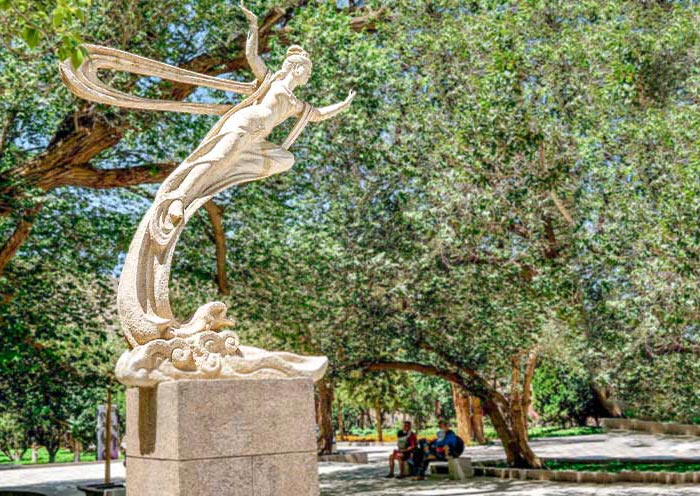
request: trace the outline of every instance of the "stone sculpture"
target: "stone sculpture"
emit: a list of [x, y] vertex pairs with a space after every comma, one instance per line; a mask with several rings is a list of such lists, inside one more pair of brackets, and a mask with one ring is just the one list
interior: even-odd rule
[[[272, 352], [241, 345], [235, 332], [226, 329], [234, 324], [226, 317], [227, 307], [222, 301], [202, 304], [188, 322], [180, 323], [174, 317], [170, 306], [168, 281], [173, 254], [180, 234], [195, 211], [219, 192], [234, 185], [261, 179], [289, 170], [295, 161], [288, 150], [307, 124], [328, 119], [347, 109], [355, 94], [352, 90], [343, 102], [318, 108], [300, 100], [293, 93], [296, 87], [306, 84], [311, 74], [312, 62], [308, 53], [299, 46], [290, 46], [281, 69], [273, 73], [268, 70], [258, 52], [258, 18], [241, 4], [249, 23], [246, 56], [256, 80], [246, 83], [225, 80], [195, 73], [118, 50], [100, 46], [86, 45], [89, 56], [80, 67], [74, 69], [68, 60], [60, 65], [61, 77], [74, 94], [88, 100], [127, 108], [223, 115], [194, 152], [181, 163], [162, 183], [150, 208], [142, 219], [128, 251], [118, 288], [118, 311], [130, 349], [120, 357], [116, 369], [117, 378], [128, 386], [152, 387], [159, 382], [180, 379], [257, 379], [308, 377], [317, 380], [324, 375], [327, 364], [326, 357], [304, 357], [290, 353]], [[179, 82], [250, 95], [236, 106], [145, 99], [118, 91], [99, 81], [99, 69], [117, 70]], [[281, 146], [265, 140], [274, 127], [291, 117], [299, 119]]]

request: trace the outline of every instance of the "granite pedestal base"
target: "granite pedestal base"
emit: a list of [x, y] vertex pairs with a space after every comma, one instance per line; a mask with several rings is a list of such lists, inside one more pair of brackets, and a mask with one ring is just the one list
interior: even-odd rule
[[132, 496], [314, 496], [319, 495], [315, 426], [313, 382], [308, 379], [286, 380], [227, 380], [175, 381], [161, 384], [153, 389], [134, 388], [127, 391], [127, 495]]

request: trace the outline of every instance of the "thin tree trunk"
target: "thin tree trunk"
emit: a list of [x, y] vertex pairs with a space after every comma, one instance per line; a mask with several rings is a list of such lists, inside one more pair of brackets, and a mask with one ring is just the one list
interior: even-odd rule
[[376, 425], [378, 437], [378, 442], [382, 443], [384, 439], [383, 438], [383, 416], [384, 418], [383, 410], [381, 405], [378, 401], [375, 405]]
[[319, 422], [319, 435], [318, 446], [319, 454], [328, 454], [332, 453], [333, 437], [332, 408], [333, 402], [333, 386], [332, 382], [326, 379], [322, 379], [316, 383], [318, 388], [319, 398], [318, 420]]
[[39, 446], [34, 443], [31, 447], [31, 463], [35, 465], [38, 461], [38, 452]]
[[222, 207], [210, 200], [203, 205], [209, 217], [211, 223], [215, 245], [216, 261], [216, 280], [219, 293], [223, 295], [230, 295], [230, 290], [228, 286], [226, 267], [226, 239], [222, 221], [223, 211]]
[[80, 462], [80, 458], [81, 450], [82, 447], [80, 442], [77, 440], [73, 439], [73, 462], [75, 463]]
[[340, 441], [345, 441], [345, 428], [343, 411], [342, 404], [340, 398], [337, 398], [337, 405], [336, 403], [337, 413], [338, 433]]
[[46, 446], [47, 451], [49, 456], [48, 463], [55, 463], [56, 457], [57, 451], [58, 453], [59, 445], [57, 444], [54, 446]]
[[456, 414], [457, 424], [457, 434], [462, 438], [465, 443], [469, 443], [473, 440], [472, 419], [472, 415], [470, 411], [471, 404], [469, 394], [458, 385], [452, 383], [452, 389], [453, 401]]
[[523, 383], [522, 410], [522, 419], [525, 429], [526, 440], [528, 438], [528, 414], [531, 408], [532, 402], [532, 382], [534, 375], [539, 355], [537, 349], [531, 351], [529, 355], [525, 370], [525, 375]]
[[484, 433], [484, 425], [482, 408], [481, 401], [478, 397], [471, 396], [472, 428], [476, 442], [481, 445], [486, 445], [486, 439]]

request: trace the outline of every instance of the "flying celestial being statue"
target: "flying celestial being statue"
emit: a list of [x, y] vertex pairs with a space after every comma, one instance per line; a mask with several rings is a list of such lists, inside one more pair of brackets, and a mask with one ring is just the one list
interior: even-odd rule
[[[261, 179], [290, 170], [295, 158], [288, 150], [307, 124], [331, 118], [347, 109], [356, 95], [352, 90], [343, 102], [318, 108], [298, 99], [293, 93], [296, 88], [307, 83], [312, 73], [312, 62], [308, 53], [299, 46], [290, 46], [281, 69], [276, 72], [269, 71], [258, 53], [258, 18], [241, 4], [249, 23], [246, 57], [256, 79], [248, 83], [220, 79], [185, 70], [118, 50], [94, 45], [84, 45], [89, 55], [80, 67], [74, 69], [69, 60], [60, 64], [61, 75], [68, 88], [79, 97], [95, 102], [129, 108], [218, 115], [222, 116], [197, 147], [162, 183], [150, 208], [142, 219], [128, 251], [118, 288], [118, 310], [129, 348], [118, 361], [116, 371], [118, 379], [126, 385], [149, 387], [163, 381], [181, 379], [310, 377], [318, 381], [323, 375], [327, 366], [326, 357], [305, 357], [285, 352], [270, 352], [240, 344], [237, 335], [226, 328], [234, 324], [226, 316], [227, 306], [221, 302], [210, 302], [199, 307], [189, 321], [180, 324], [174, 317], [170, 306], [168, 285], [172, 258], [178, 238], [191, 216], [216, 194], [234, 185]], [[124, 93], [102, 83], [97, 76], [100, 69], [116, 70], [249, 95], [236, 106], [147, 99]], [[265, 140], [274, 128], [291, 117], [298, 119], [281, 146]]]

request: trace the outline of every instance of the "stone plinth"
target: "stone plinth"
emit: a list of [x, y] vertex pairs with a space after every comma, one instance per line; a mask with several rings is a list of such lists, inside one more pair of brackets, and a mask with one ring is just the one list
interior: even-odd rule
[[319, 495], [315, 433], [314, 396], [312, 380], [307, 379], [281, 380], [187, 380], [162, 383], [155, 388], [131, 388], [127, 394], [127, 491], [130, 496], [314, 496]]

